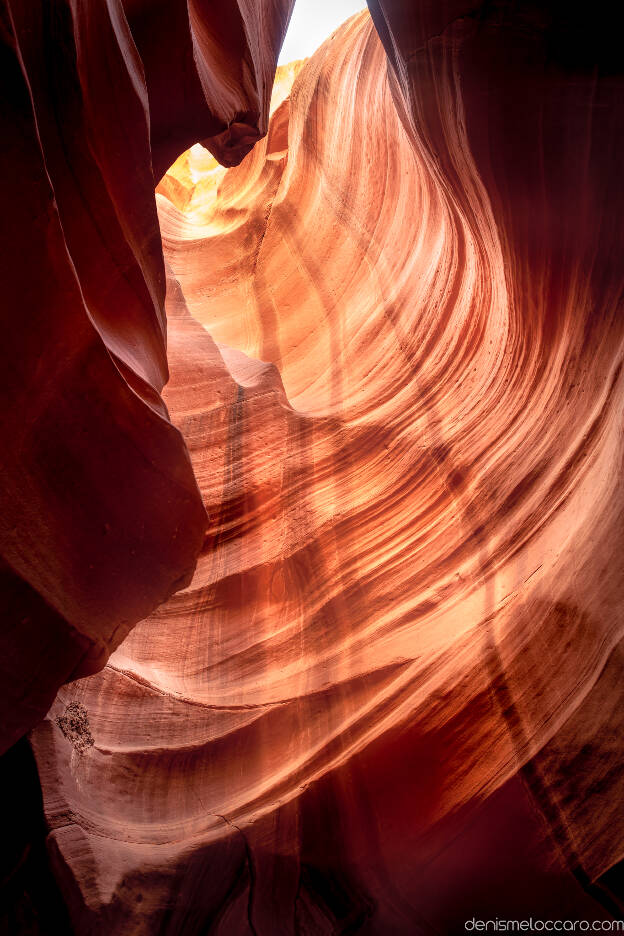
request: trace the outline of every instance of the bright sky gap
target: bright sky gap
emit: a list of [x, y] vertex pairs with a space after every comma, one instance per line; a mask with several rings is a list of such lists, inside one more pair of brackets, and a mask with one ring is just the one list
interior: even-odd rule
[[366, 0], [296, 0], [294, 9], [279, 60], [279, 65], [311, 56], [330, 34], [348, 18], [358, 11], [366, 8]]

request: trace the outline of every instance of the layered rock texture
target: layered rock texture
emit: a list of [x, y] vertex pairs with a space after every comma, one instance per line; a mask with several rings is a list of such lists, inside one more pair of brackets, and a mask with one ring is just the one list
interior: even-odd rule
[[[179, 472], [186, 443], [210, 528], [192, 580], [133, 629], [100, 673], [64, 686], [32, 739], [41, 777], [53, 865], [78, 933], [369, 934], [459, 932], [470, 917], [549, 915], [597, 920], [619, 913], [616, 867], [622, 856], [623, 495], [621, 490], [624, 323], [622, 312], [622, 87], [609, 37], [561, 5], [398, 2], [371, 0], [371, 11], [351, 19], [311, 59], [280, 74], [268, 134], [236, 168], [225, 171], [198, 145], [175, 162], [158, 187], [158, 208], [166, 261], [169, 380], [164, 395], [174, 430], [154, 394], [143, 401], [137, 379], [121, 388], [158, 428], [159, 478], [164, 479], [162, 437], [172, 439]], [[134, 488], [129, 472], [118, 505], [132, 530], [144, 504], [154, 535], [188, 547], [202, 513], [190, 493], [187, 520], [146, 480]], [[212, 146], [222, 163], [253, 137], [235, 93], [245, 69], [209, 98], [236, 113], [228, 143]], [[143, 55], [148, 88], [161, 88], [155, 35], [147, 30]], [[119, 467], [92, 458], [111, 486]], [[123, 581], [143, 581], [128, 567]]]
[[249, 2], [106, 0], [1, 0], [0, 19], [3, 94], [1, 108], [2, 245], [4, 319], [1, 375], [3, 452], [0, 489], [0, 702], [2, 709], [0, 751], [5, 750], [44, 715], [63, 681], [98, 670], [132, 626], [190, 580], [209, 525], [184, 439], [169, 417], [161, 392], [167, 378], [164, 264], [153, 187], [168, 165], [192, 143], [202, 139], [225, 164], [236, 164], [266, 130], [275, 65], [292, 2]]
[[[621, 913], [623, 654], [622, 430], [624, 334], [620, 155], [624, 141], [621, 66], [606, 10], [559, 3], [377, 0], [330, 38], [312, 59], [273, 72], [292, 4], [286, 0], [53, 0], [0, 0], [3, 224], [2, 471], [0, 526], [1, 751], [48, 714], [30, 735], [42, 785], [50, 861], [73, 927], [78, 934], [401, 934], [462, 931], [470, 917], [605, 919]], [[40, 837], [35, 771], [23, 741], [1, 760], [3, 800]], [[5, 862], [13, 876], [21, 846]]]

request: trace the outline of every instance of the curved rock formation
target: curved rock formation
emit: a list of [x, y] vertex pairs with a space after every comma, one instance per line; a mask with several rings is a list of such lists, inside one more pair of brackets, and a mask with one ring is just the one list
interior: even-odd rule
[[166, 403], [186, 441], [213, 529], [192, 582], [133, 630], [100, 674], [64, 687], [34, 738], [55, 865], [78, 932], [276, 934], [455, 932], [469, 916], [562, 914], [596, 920], [617, 908], [602, 876], [622, 858], [620, 766], [622, 615], [622, 354], [621, 186], [613, 186], [622, 134], [621, 83], [598, 52], [579, 62], [556, 17], [540, 18], [531, 5], [517, 4], [503, 16], [498, 5], [388, 2], [372, 9], [391, 64], [367, 14], [354, 17], [304, 65], [263, 140], [239, 167], [225, 173], [195, 149], [160, 184], [159, 213], [170, 277], [168, 293], [171, 376]]
[[240, 160], [267, 127], [270, 88], [291, 2], [192, 3], [127, 1], [128, 23], [121, 0], [1, 1], [0, 18], [3, 91], [1, 176], [3, 212], [2, 251], [5, 315], [1, 373], [3, 453], [0, 514], [1, 708], [0, 750], [4, 750], [43, 716], [64, 680], [98, 670], [131, 627], [190, 579], [205, 536], [207, 520], [183, 438], [171, 422], [160, 394], [167, 379], [164, 265], [154, 195], [155, 177], [189, 144], [203, 138], [228, 165]]
[[182, 3], [163, 0], [121, 0], [144, 68], [149, 101], [150, 131], [155, 176], [158, 180], [180, 153], [192, 144], [201, 140], [224, 166], [236, 166], [267, 131], [270, 102], [277, 60], [295, 0], [188, 0]]

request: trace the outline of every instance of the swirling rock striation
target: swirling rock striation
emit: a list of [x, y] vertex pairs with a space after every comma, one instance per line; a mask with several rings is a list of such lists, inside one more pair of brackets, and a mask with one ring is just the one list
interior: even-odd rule
[[190, 580], [208, 523], [182, 435], [169, 419], [161, 393], [167, 378], [164, 264], [154, 194], [155, 177], [188, 145], [202, 138], [228, 166], [241, 159], [266, 128], [271, 85], [291, 3], [142, 2], [138, 0], [61, 0], [26, 3], [3, 0], [0, 11], [3, 92], [2, 109], [2, 244], [4, 320], [1, 376], [3, 457], [1, 483], [0, 555], [2, 751], [43, 716], [64, 680], [97, 670], [133, 625]]
[[[594, 879], [622, 856], [614, 814], [622, 795], [615, 711], [621, 709], [622, 693], [615, 688], [621, 669], [623, 623], [621, 448], [622, 312], [622, 212], [624, 192], [618, 181], [617, 152], [624, 141], [622, 60], [609, 24], [610, 6], [525, 0], [509, 9], [461, 0], [413, 7], [390, 0], [370, 0], [370, 10], [388, 53], [392, 93], [409, 136], [444, 179], [467, 217], [475, 216], [479, 193], [464, 182], [470, 174], [485, 191], [499, 240], [518, 361], [511, 394], [523, 379], [532, 396], [520, 411], [549, 430], [518, 450], [524, 477], [509, 506], [516, 510], [516, 495], [551, 478], [542, 490], [541, 523], [552, 513], [551, 497], [555, 495], [561, 517], [571, 508], [568, 492], [576, 489], [589, 518], [577, 528], [579, 513], [554, 542], [557, 575], [547, 610], [556, 627], [545, 648], [553, 666], [551, 679], [558, 692], [578, 698], [566, 711], [567, 721], [522, 772], [561, 852], [582, 882]], [[515, 745], [520, 751], [531, 742], [531, 731], [500, 652], [495, 651], [496, 697]], [[557, 669], [555, 640], [564, 640], [566, 654], [577, 670], [566, 678]], [[566, 565], [572, 569], [569, 586], [560, 572]], [[566, 453], [556, 471], [557, 453]]]
[[[598, 919], [618, 909], [603, 877], [622, 857], [620, 749], [623, 603], [621, 490], [624, 322], [622, 314], [621, 199], [615, 160], [622, 139], [621, 82], [605, 61], [577, 61], [556, 17], [542, 18], [528, 5], [414, 3], [371, 3], [381, 42], [367, 13], [353, 18], [304, 65], [273, 116], [268, 135], [238, 167], [225, 173], [196, 148], [163, 178], [158, 204], [167, 261], [171, 378], [165, 399], [184, 437], [213, 528], [191, 582], [134, 629], [99, 674], [62, 688], [47, 719], [33, 734], [56, 868], [78, 932], [277, 934], [454, 932], [472, 915], [562, 915]], [[62, 730], [78, 711], [83, 732]]]

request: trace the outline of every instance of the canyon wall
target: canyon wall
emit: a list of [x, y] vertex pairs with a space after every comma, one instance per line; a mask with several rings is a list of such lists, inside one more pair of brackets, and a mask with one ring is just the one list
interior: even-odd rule
[[271, 0], [261, 3], [197, 0], [188, 3], [108, 0], [58, 0], [27, 3], [1, 0], [0, 21], [3, 91], [1, 109], [2, 267], [4, 318], [1, 376], [3, 450], [0, 503], [1, 707], [0, 751], [5, 750], [43, 717], [63, 681], [98, 670], [133, 625], [190, 580], [209, 525], [184, 440], [170, 419], [161, 392], [167, 380], [165, 272], [154, 194], [155, 182], [178, 154], [200, 138], [227, 164], [239, 162], [266, 128], [273, 75], [292, 2]]
[[159, 185], [158, 208], [166, 261], [170, 380], [163, 397], [188, 450], [210, 524], [193, 579], [131, 631], [101, 673], [65, 686], [32, 738], [42, 782], [53, 864], [79, 933], [451, 933], [479, 910], [519, 917], [565, 907], [567, 916], [597, 919], [619, 911], [609, 876], [621, 858], [622, 600], [622, 353], [621, 189], [616, 162], [622, 138], [621, 81], [613, 72], [609, 46], [591, 33], [580, 51], [563, 27], [557, 4], [546, 15], [531, 5], [386, 3], [356, 16], [298, 70], [289, 96], [277, 95], [268, 134], [238, 166], [226, 172], [197, 146], [175, 163]]

